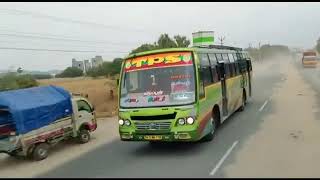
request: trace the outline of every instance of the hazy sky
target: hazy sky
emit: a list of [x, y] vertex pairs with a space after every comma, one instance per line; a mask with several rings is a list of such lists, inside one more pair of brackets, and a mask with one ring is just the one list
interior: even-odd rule
[[[126, 2], [118, 3], [103, 2], [99, 3], [80, 2], [58, 3], [37, 3], [24, 2], [22, 3], [0, 3], [0, 70], [21, 67], [27, 70], [42, 70], [63, 69], [71, 65], [71, 59], [75, 58], [79, 60], [88, 59], [101, 54], [105, 60], [111, 60], [116, 57], [123, 57], [142, 43], [151, 43], [157, 40], [160, 33], [167, 33], [172, 37], [176, 34], [186, 35], [191, 39], [193, 32], [201, 30], [214, 30], [216, 37], [226, 35], [225, 44], [235, 46], [248, 47], [250, 42], [255, 48], [259, 43], [284, 44], [293, 47], [309, 48], [313, 47], [320, 36], [320, 3], [246, 3], [242, 2], [238, 3], [233, 2], [227, 3], [154, 3], [130, 3]], [[73, 51], [86, 51], [82, 52], [33, 51], [17, 50], [19, 48]], [[18, 48], [15, 50], [3, 48]]]

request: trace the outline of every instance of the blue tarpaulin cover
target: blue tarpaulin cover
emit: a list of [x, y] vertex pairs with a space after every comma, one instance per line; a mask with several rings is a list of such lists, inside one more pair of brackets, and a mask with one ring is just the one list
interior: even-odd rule
[[[0, 92], [0, 110], [2, 113], [0, 113], [0, 126], [4, 124], [10, 124], [14, 125], [16, 133], [23, 134], [28, 132], [45, 126], [61, 118], [69, 116], [73, 113], [72, 108], [71, 98], [71, 94], [67, 91], [60, 87], [54, 86], [42, 86], [40, 87], [36, 87], [24, 89], [10, 91]], [[4, 113], [6, 111], [9, 113]]]

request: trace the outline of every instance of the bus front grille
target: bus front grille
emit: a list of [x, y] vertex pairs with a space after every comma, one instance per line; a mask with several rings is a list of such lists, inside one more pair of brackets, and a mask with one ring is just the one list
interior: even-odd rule
[[133, 120], [166, 120], [175, 119], [176, 117], [177, 112], [175, 112], [171, 114], [156, 115], [150, 116], [132, 116], [130, 117], [132, 121]]
[[137, 130], [169, 130], [171, 125], [171, 122], [135, 122], [135, 127], [136, 125]]

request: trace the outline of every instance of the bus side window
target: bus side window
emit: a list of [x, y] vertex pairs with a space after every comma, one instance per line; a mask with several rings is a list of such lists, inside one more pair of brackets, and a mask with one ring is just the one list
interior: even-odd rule
[[216, 53], [216, 57], [219, 62], [222, 61], [223, 61], [222, 54], [218, 53]]
[[230, 77], [234, 77], [236, 74], [235, 75], [235, 70], [234, 63], [230, 63], [229, 66], [230, 73]]
[[241, 73], [245, 73], [247, 71], [246, 67], [247, 67], [245, 60], [240, 60], [239, 63], [240, 67], [240, 71]]
[[244, 59], [244, 57], [242, 53], [241, 52], [239, 53], [240, 59]]
[[237, 57], [236, 53], [232, 53], [233, 57], [235, 61], [238, 61], [238, 57]]
[[252, 70], [252, 64], [250, 60], [248, 61], [249, 69], [251, 72]]
[[208, 85], [213, 83], [213, 80], [211, 71], [210, 64], [208, 56], [208, 54], [199, 54], [200, 61], [199, 76], [199, 82], [200, 80], [199, 87], [199, 94], [200, 98], [206, 97], [205, 96], [205, 89], [204, 87]]
[[237, 75], [239, 75], [240, 74], [239, 63], [237, 62], [234, 63], [236, 74]]
[[217, 64], [217, 60], [215, 54], [209, 54], [209, 58], [210, 62], [212, 75], [213, 79], [213, 83], [215, 83], [219, 81], [220, 79], [219, 75], [218, 74], [217, 67], [218, 69]]
[[224, 63], [225, 73], [225, 77], [226, 79], [230, 78], [230, 74], [229, 63], [225, 64]]
[[220, 79], [220, 78], [217, 71], [217, 66], [215, 65], [216, 66], [211, 66], [211, 68], [213, 79], [213, 83], [215, 83], [219, 81]]
[[217, 63], [217, 59], [215, 55], [216, 54], [208, 54], [209, 56], [209, 58], [211, 66], [214, 65], [218, 64]]
[[237, 60], [241, 60], [242, 59], [240, 55], [240, 53], [236, 53], [236, 56]]
[[201, 53], [200, 55], [199, 53], [200, 62], [200, 66], [204, 67], [209, 66], [210, 66], [209, 57], [208, 59], [208, 54]]
[[222, 56], [225, 63], [229, 63], [230, 61], [227, 53], [223, 53]]
[[200, 76], [203, 81], [204, 85], [205, 86], [209, 85], [213, 83], [213, 80], [211, 70], [210, 64], [208, 56], [208, 54], [199, 54], [200, 58]]

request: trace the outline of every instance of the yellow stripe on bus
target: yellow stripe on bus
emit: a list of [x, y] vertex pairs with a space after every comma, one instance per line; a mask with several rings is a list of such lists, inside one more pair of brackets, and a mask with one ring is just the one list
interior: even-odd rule
[[[221, 81], [218, 82], [205, 87], [205, 97], [203, 97], [203, 98], [198, 101], [201, 102], [202, 102], [206, 100], [206, 90], [213, 87], [220, 85], [221, 87]], [[243, 75], [239, 75], [235, 76], [231, 78], [226, 79], [226, 81], [227, 89], [230, 85], [231, 87], [230, 83], [234, 83], [234, 82], [236, 78], [239, 78]]]

